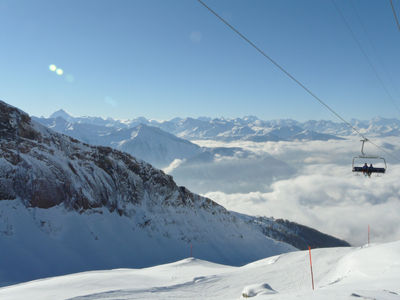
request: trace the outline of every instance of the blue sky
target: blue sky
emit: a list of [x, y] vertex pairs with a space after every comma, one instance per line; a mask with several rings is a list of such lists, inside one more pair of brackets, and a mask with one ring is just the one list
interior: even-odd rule
[[[318, 119], [335, 119], [330, 113], [212, 15], [195, 0], [126, 0], [112, 1], [90, 0], [81, 1], [73, 0], [0, 0], [0, 99], [18, 107], [33, 115], [48, 115], [61, 107], [75, 116], [86, 115], [126, 119], [141, 116], [157, 119], [192, 116], [231, 117], [254, 115], [264, 119], [292, 118], [297, 120]], [[356, 118], [366, 119], [376, 116], [400, 118], [400, 113], [392, 103], [393, 99], [400, 107], [400, 33], [396, 27], [389, 1], [351, 0], [335, 0], [386, 88], [392, 96], [391, 100], [357, 45], [331, 1], [325, 0], [290, 1], [286, 0], [205, 0], [209, 5], [250, 38], [261, 48], [347, 119]], [[52, 63], [65, 72], [60, 76], [48, 69]], [[400, 0], [393, 1], [400, 15]]]

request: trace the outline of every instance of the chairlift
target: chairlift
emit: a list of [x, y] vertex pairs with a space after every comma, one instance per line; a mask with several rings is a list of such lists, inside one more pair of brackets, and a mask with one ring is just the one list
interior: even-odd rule
[[[354, 157], [353, 156], [352, 165], [352, 172], [358, 173], [362, 173], [367, 176], [368, 175], [369, 177], [372, 173], [379, 174], [383, 174], [386, 172], [387, 166], [386, 161], [383, 157], [366, 155], [364, 152], [364, 144], [369, 140], [367, 139], [362, 139], [361, 155]], [[364, 162], [364, 165], [360, 166], [356, 166], [356, 160], [360, 160]], [[384, 167], [373, 167], [373, 165], [377, 165], [376, 164], [384, 165]]]

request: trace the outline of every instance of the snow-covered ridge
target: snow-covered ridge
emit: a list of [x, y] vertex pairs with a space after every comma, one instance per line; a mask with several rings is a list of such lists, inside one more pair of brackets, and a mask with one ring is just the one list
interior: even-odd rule
[[247, 223], [258, 228], [267, 236], [290, 244], [301, 250], [305, 250], [309, 247], [315, 248], [336, 247], [346, 247], [350, 246], [346, 241], [335, 238], [335, 237], [324, 234], [312, 228], [286, 220], [263, 217], [255, 217], [234, 213]]
[[66, 208], [83, 209], [101, 207], [105, 206], [112, 211], [116, 209], [126, 214], [130, 205], [141, 204], [145, 198], [151, 200], [155, 204], [184, 205], [194, 205], [195, 200], [198, 205], [222, 210], [218, 205], [208, 199], [196, 196], [192, 194], [183, 188], [178, 188], [170, 176], [142, 161], [137, 160], [128, 154], [106, 147], [97, 147], [84, 144], [70, 137], [52, 132], [43, 126], [32, 121], [28, 115], [1, 103], [2, 113], [0, 117], [2, 169], [2, 194], [0, 200], [20, 198], [28, 201], [27, 206], [43, 208], [53, 207], [62, 203]]
[[0, 289], [0, 298], [6, 300], [21, 300], [86, 299], [253, 299], [274, 299], [279, 300], [306, 299], [349, 299], [371, 299], [394, 300], [400, 298], [399, 276], [400, 272], [400, 242], [389, 243], [358, 248], [333, 248], [312, 250], [315, 290], [312, 289], [308, 251], [290, 253], [268, 258], [240, 267], [233, 267], [215, 264], [202, 260], [191, 258], [164, 265], [143, 269], [120, 269], [88, 272], [30, 282]]

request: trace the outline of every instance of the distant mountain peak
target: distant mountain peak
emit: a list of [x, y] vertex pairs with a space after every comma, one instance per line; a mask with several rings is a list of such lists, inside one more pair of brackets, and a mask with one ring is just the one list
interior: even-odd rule
[[73, 117], [63, 109], [60, 109], [56, 111], [50, 115], [50, 118], [55, 118], [60, 117], [66, 120], [74, 119], [73, 118]]

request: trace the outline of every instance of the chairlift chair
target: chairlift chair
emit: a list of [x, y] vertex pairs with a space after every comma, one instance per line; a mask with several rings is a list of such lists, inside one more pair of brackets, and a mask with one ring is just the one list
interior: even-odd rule
[[[367, 155], [364, 152], [364, 145], [367, 140], [368, 142], [368, 139], [364, 139], [360, 141], [362, 142], [361, 152], [361, 155], [354, 157], [353, 156], [352, 165], [352, 172], [359, 173], [363, 173], [366, 175], [371, 175], [372, 173], [379, 174], [383, 174], [386, 172], [387, 166], [385, 158], [377, 156], [373, 156]], [[380, 162], [382, 164], [383, 162], [384, 167], [370, 167], [366, 168], [363, 166], [356, 166], [355, 163], [356, 160], [363, 160], [365, 163], [370, 164], [376, 163]]]

